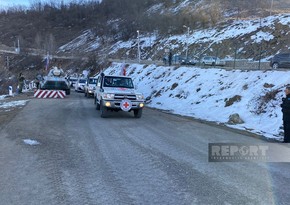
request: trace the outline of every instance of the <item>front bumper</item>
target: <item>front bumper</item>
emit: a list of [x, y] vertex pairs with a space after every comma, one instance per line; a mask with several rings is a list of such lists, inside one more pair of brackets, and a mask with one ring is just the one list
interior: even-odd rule
[[88, 89], [88, 92], [86, 92], [90, 95], [94, 95], [94, 91], [96, 90]]
[[[102, 100], [102, 106], [103, 106], [111, 110], [117, 110], [115, 111], [122, 110], [121, 107], [121, 101], [119, 100]], [[132, 105], [130, 110], [128, 111], [142, 109], [145, 105], [144, 101], [139, 101], [133, 100], [135, 101], [131, 101]]]
[[85, 91], [83, 86], [79, 86], [75, 89], [80, 92], [84, 92]]

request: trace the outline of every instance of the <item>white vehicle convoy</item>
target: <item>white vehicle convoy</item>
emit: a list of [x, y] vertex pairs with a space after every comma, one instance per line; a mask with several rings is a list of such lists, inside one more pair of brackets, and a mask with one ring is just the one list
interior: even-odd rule
[[142, 93], [137, 92], [134, 86], [133, 81], [130, 77], [126, 76], [117, 76], [105, 75], [102, 73], [99, 77], [94, 95], [94, 101], [96, 105], [96, 109], [100, 111], [102, 118], [106, 117], [108, 111], [123, 111], [127, 112], [134, 111], [134, 118], [139, 118], [142, 116], [142, 112], [144, 105], [144, 97]]
[[84, 92], [85, 90], [86, 79], [84, 78], [78, 78], [78, 79], [75, 84], [75, 91], [78, 92]]
[[94, 96], [94, 92], [96, 88], [96, 84], [98, 79], [98, 77], [89, 77], [86, 82], [84, 89], [85, 91], [84, 90], [85, 94], [85, 97]]

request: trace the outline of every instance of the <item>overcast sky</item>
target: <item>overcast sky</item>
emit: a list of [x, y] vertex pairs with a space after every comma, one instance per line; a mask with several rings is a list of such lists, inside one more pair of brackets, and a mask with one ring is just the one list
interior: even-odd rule
[[0, 6], [5, 6], [3, 7], [9, 6], [22, 5], [29, 6], [30, 0], [0, 0]]
[[[42, 1], [43, 2], [51, 2], [51, 0], [0, 0], [0, 8], [7, 8], [9, 6], [27, 6], [29, 7], [31, 3], [36, 2]], [[63, 0], [64, 3], [75, 2], [77, 1], [75, 0]], [[53, 1], [58, 2], [59, 2], [60, 4], [61, 0], [55, 1], [55, 0]], [[100, 0], [95, 0], [98, 1], [102, 1]]]

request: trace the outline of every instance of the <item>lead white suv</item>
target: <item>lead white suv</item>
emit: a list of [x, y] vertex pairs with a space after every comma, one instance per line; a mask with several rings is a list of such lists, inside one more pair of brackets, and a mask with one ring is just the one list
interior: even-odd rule
[[124, 76], [117, 76], [105, 75], [102, 73], [99, 78], [97, 83], [96, 88], [94, 95], [94, 101], [96, 105], [96, 110], [100, 110], [101, 118], [106, 117], [108, 111], [123, 111], [127, 112], [134, 111], [134, 117], [139, 118], [142, 116], [142, 112], [144, 105], [144, 97], [142, 93], [137, 92], [134, 86], [133, 81], [130, 77]]

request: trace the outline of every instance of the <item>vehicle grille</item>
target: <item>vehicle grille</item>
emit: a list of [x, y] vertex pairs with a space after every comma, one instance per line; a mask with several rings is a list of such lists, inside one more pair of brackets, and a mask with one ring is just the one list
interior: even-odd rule
[[119, 94], [115, 94], [114, 99], [117, 100], [121, 100], [125, 99], [132, 100], [136, 100], [136, 95], [128, 94], [130, 95]]

